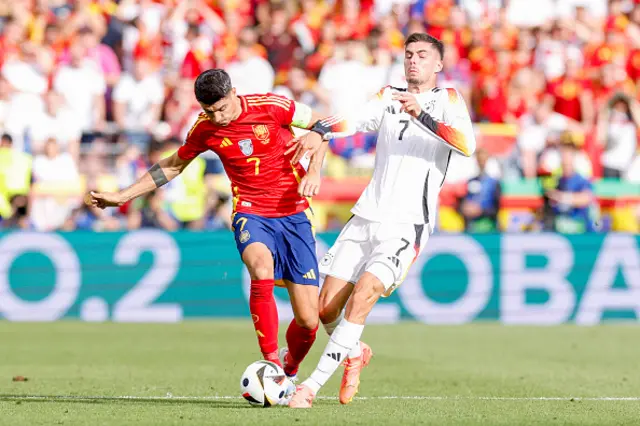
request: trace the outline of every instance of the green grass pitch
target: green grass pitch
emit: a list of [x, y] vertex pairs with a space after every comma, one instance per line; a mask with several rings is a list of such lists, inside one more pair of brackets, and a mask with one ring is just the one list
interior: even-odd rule
[[[311, 410], [292, 410], [282, 406], [268, 409], [254, 408], [239, 397], [239, 378], [245, 366], [259, 358], [251, 323], [244, 321], [206, 321], [175, 324], [97, 324], [70, 322], [30, 324], [0, 323], [0, 425], [229, 425], [321, 425], [492, 424], [507, 425], [532, 424], [548, 425], [563, 424], [638, 424], [640, 420], [640, 329], [627, 325], [536, 327], [509, 327], [491, 323], [459, 326], [428, 326], [412, 323], [367, 326], [363, 337], [374, 349], [373, 363], [364, 371], [359, 397], [350, 406], [341, 406], [336, 399], [342, 368], [326, 386]], [[328, 338], [321, 333], [301, 372], [303, 377], [311, 372]], [[13, 382], [13, 376], [25, 376], [29, 381]], [[129, 395], [137, 399], [117, 398]]]

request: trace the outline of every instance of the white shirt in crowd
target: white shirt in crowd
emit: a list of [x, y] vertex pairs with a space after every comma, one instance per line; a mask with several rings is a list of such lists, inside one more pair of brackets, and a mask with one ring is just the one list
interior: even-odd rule
[[265, 93], [272, 92], [275, 75], [273, 68], [267, 60], [259, 56], [253, 56], [243, 61], [234, 61], [229, 64], [226, 69], [234, 86], [237, 90], [237, 94], [241, 95]]
[[636, 151], [637, 141], [637, 130], [634, 122], [629, 119], [626, 114], [613, 111], [611, 114], [609, 123], [607, 129], [607, 144], [601, 158], [603, 166], [624, 172], [628, 169], [632, 162]]
[[125, 115], [125, 128], [128, 130], [143, 130], [157, 121], [157, 116], [154, 115], [154, 106], [162, 104], [164, 97], [164, 86], [162, 81], [157, 74], [150, 75], [141, 80], [137, 80], [129, 73], [123, 75], [114, 89], [113, 96], [113, 101], [119, 103], [125, 104], [126, 108]]
[[68, 109], [61, 108], [54, 116], [43, 109], [35, 114], [34, 122], [29, 131], [32, 140], [32, 144], [41, 145], [47, 140], [51, 138], [55, 139], [61, 149], [65, 150], [70, 142], [80, 140], [82, 131], [74, 114]]
[[47, 79], [31, 64], [18, 60], [14, 60], [4, 64], [2, 68], [2, 75], [13, 88], [14, 92], [4, 106], [3, 117], [3, 129], [13, 137], [14, 141], [14, 147], [19, 150], [24, 150], [24, 137], [28, 128], [37, 123], [35, 122], [34, 111], [38, 111], [42, 110], [44, 104], [41, 97], [47, 89]]
[[359, 132], [378, 132], [374, 172], [371, 180], [351, 212], [369, 221], [417, 224], [428, 224], [432, 233], [436, 222], [436, 212], [439, 193], [447, 172], [452, 155], [457, 151], [469, 157], [475, 150], [476, 142], [472, 123], [463, 98], [456, 90], [436, 88], [427, 92], [415, 95], [425, 114], [424, 120], [417, 119], [404, 112], [400, 113], [401, 103], [392, 99], [393, 92], [398, 89], [387, 87], [363, 108], [355, 109], [353, 115], [346, 119], [348, 131], [327, 136], [342, 136]]
[[70, 154], [66, 153], [59, 153], [55, 158], [50, 158], [45, 155], [38, 155], [34, 158], [33, 165], [33, 174], [36, 181], [45, 182], [63, 182], [72, 181], [78, 178], [79, 175], [76, 163]]
[[95, 65], [87, 61], [77, 68], [69, 65], [61, 67], [56, 75], [53, 83], [53, 87], [55, 91], [61, 94], [65, 102], [65, 106], [73, 113], [82, 131], [92, 131], [95, 125], [94, 120], [95, 100], [98, 95], [104, 96], [106, 89], [106, 83], [103, 74]]
[[341, 60], [334, 62], [329, 62], [323, 66], [319, 78], [319, 83], [328, 93], [331, 103], [331, 112], [339, 114], [347, 114], [352, 111], [362, 107], [377, 89], [367, 84], [365, 76], [368, 74], [367, 66], [360, 61], [356, 60]]
[[558, 136], [564, 131], [568, 129], [568, 118], [558, 113], [552, 112], [548, 116], [544, 122], [538, 123], [532, 114], [528, 114], [522, 117], [520, 123], [521, 129], [517, 141], [517, 145], [520, 150], [530, 150], [540, 154], [545, 147], [548, 138], [552, 135]]

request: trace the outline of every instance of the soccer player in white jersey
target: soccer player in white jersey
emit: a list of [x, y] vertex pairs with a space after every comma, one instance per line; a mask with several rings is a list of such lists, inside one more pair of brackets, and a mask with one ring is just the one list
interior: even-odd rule
[[408, 89], [383, 88], [373, 100], [351, 117], [330, 117], [317, 123], [313, 131], [299, 139], [289, 150], [296, 150], [294, 161], [313, 153], [331, 137], [374, 131], [378, 133], [375, 166], [372, 178], [352, 211], [353, 216], [343, 229], [334, 245], [320, 262], [320, 272], [326, 276], [320, 295], [320, 318], [331, 337], [316, 368], [308, 379], [298, 386], [288, 406], [296, 408], [309, 408], [319, 390], [344, 361], [345, 367], [340, 393], [340, 403], [348, 404], [358, 390], [361, 369], [368, 363], [372, 355], [371, 349], [360, 341], [366, 318], [379, 297], [389, 295], [403, 280], [413, 262], [425, 245], [434, 228], [438, 198], [453, 152], [469, 157], [475, 151], [475, 139], [469, 114], [463, 99], [456, 90], [436, 88], [436, 74], [442, 70], [443, 46], [441, 41], [424, 33], [414, 33], [406, 39], [404, 65]]

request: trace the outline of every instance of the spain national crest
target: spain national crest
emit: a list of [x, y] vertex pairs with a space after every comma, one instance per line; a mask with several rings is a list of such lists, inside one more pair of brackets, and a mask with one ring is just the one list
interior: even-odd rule
[[251, 127], [253, 127], [253, 131], [257, 139], [261, 141], [264, 145], [265, 144], [269, 142], [269, 130], [267, 125], [255, 125]]
[[238, 144], [242, 152], [245, 156], [250, 156], [253, 152], [253, 145], [251, 139], [246, 139], [238, 141]]

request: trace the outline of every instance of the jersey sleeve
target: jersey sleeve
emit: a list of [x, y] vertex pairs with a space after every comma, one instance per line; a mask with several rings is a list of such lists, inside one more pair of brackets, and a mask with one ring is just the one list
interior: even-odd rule
[[296, 103], [290, 99], [276, 94], [269, 93], [266, 96], [265, 104], [268, 105], [269, 111], [272, 117], [282, 126], [289, 126], [293, 123], [296, 110]]
[[476, 146], [475, 136], [472, 122], [464, 100], [457, 90], [448, 88], [449, 89], [441, 89], [443, 94], [441, 100], [444, 104], [444, 110], [443, 121], [437, 121], [430, 115], [423, 110], [418, 118], [418, 121], [437, 136], [452, 149], [460, 153], [465, 156], [469, 157], [475, 152]]
[[208, 120], [206, 116], [199, 116], [187, 135], [185, 143], [178, 149], [178, 156], [183, 160], [191, 160], [209, 149], [206, 143], [206, 137], [203, 131], [204, 124]]
[[385, 110], [385, 100], [390, 96], [390, 87], [388, 86], [380, 90], [377, 95], [368, 101], [362, 108], [358, 108], [348, 114], [331, 116], [319, 121], [318, 125], [322, 128], [324, 139], [349, 136], [361, 132], [373, 132], [379, 129]]

